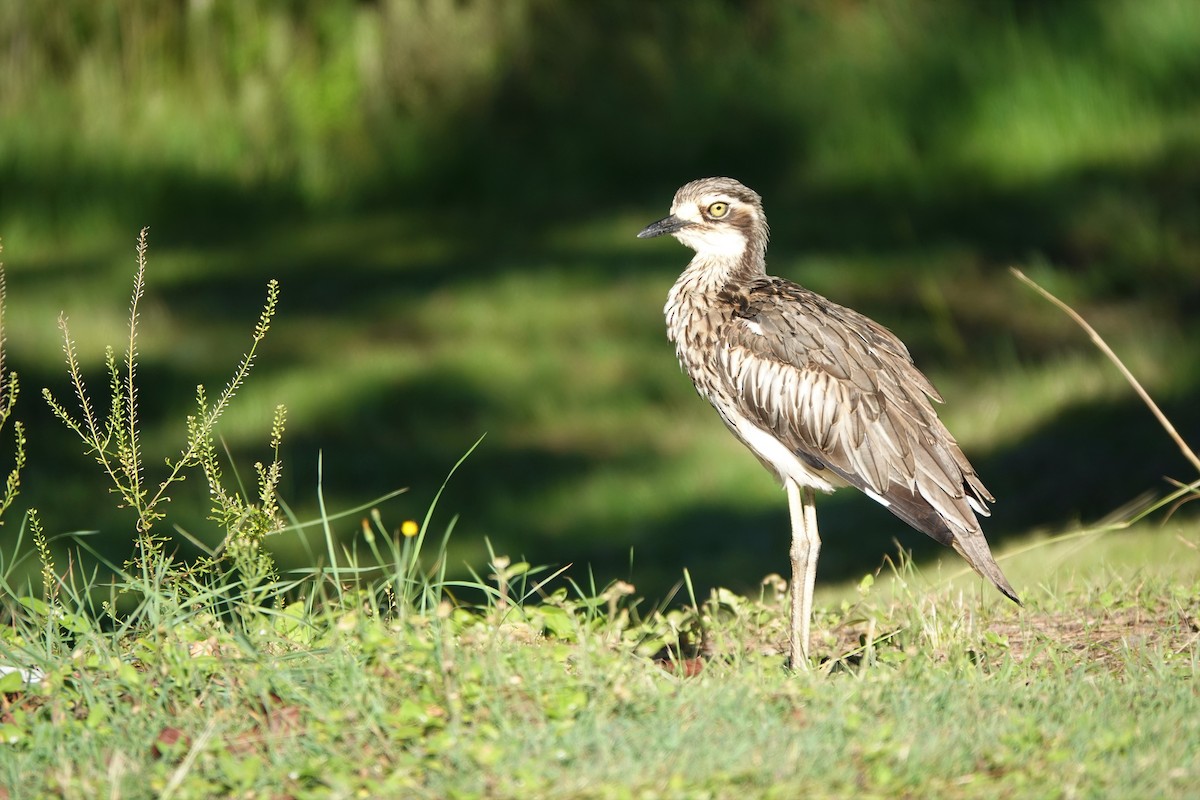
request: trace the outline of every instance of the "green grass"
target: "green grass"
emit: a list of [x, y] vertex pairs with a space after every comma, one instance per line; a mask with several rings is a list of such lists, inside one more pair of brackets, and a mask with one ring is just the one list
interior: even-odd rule
[[[541, 573], [513, 577], [503, 603], [495, 579], [481, 608], [438, 606], [420, 614], [397, 572], [336, 586], [325, 572], [281, 580], [267, 605], [241, 605], [236, 581], [186, 587], [190, 598], [127, 577], [125, 587], [144, 600], [120, 621], [101, 621], [68, 581], [50, 606], [5, 595], [9, 621], [0, 640], [0, 660], [44, 671], [31, 686], [5, 677], [0, 782], [15, 796], [323, 797], [328, 796], [514, 797], [938, 796], [951, 798], [1125, 795], [1187, 797], [1200, 788], [1195, 752], [1200, 706], [1194, 688], [1200, 657], [1196, 624], [1200, 560], [1193, 540], [1165, 548], [1177, 571], [1166, 578], [1148, 570], [1027, 591], [1024, 609], [925, 583], [907, 564], [890, 581], [863, 584], [842, 602], [819, 608], [815, 671], [792, 675], [783, 668], [786, 602], [769, 585], [757, 600], [719, 591], [696, 611], [651, 612], [613, 588], [593, 596], [552, 579], [522, 601]], [[703, 640], [703, 658], [659, 648]], [[216, 612], [215, 598], [234, 603]]]

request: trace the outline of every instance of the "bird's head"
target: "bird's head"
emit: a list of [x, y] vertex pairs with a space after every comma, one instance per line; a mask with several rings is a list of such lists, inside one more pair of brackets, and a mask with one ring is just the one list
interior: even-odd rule
[[676, 193], [671, 209], [671, 215], [648, 226], [638, 234], [638, 238], [648, 238], [670, 233], [702, 257], [741, 258], [748, 253], [762, 257], [767, 244], [768, 230], [761, 197], [755, 192], [732, 178], [716, 177], [697, 180], [683, 186]]

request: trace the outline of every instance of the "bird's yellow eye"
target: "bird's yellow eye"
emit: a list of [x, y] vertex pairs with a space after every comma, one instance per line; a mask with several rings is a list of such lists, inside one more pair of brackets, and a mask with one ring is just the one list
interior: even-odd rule
[[713, 218], [722, 218], [727, 214], [729, 207], [727, 203], [723, 202], [714, 202], [707, 209], [708, 215]]

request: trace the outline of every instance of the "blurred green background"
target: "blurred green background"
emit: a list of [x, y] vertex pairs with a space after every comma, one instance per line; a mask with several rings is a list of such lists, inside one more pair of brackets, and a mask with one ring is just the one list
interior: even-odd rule
[[[699, 584], [746, 588], [787, 564], [786, 498], [694, 393], [665, 339], [660, 307], [690, 253], [672, 241], [636, 241], [641, 226], [666, 214], [675, 187], [700, 176], [730, 174], [761, 191], [773, 229], [770, 269], [869, 314], [898, 332], [948, 400], [942, 414], [999, 500], [987, 530], [1001, 551], [1042, 532], [1097, 518], [1189, 467], [1142, 406], [1072, 324], [1008, 275], [1017, 264], [1085, 313], [1126, 358], [1192, 444], [1200, 442], [1200, 10], [1193, 0], [811, 2], [483, 0], [174, 0], [10, 0], [0, 5], [0, 228], [8, 277], [7, 352], [25, 387], [17, 414], [30, 425], [30, 464], [20, 505], [38, 505], [50, 533], [98, 528], [105, 553], [128, 554], [133, 527], [92, 464], [37, 396], [43, 386], [69, 399], [56, 317], [66, 312], [93, 385], [104, 397], [103, 345], [122, 343], [138, 228], [151, 226], [149, 288], [142, 315], [142, 413], [152, 465], [179, 450], [196, 383], [220, 389], [247, 343], [269, 277], [282, 281], [281, 313], [223, 431], [242, 476], [264, 458], [272, 406], [289, 406], [283, 496], [303, 519], [316, 513], [318, 453], [329, 508], [345, 508], [404, 485], [412, 490], [383, 509], [391, 525], [422, 514], [448, 469], [481, 433], [488, 435], [444, 495], [439, 523], [458, 513], [452, 567], [483, 566], [488, 538], [497, 551], [543, 564], [570, 564], [575, 580], [629, 578], [645, 593], [660, 596], [687, 566]], [[859, 577], [901, 542], [923, 559], [943, 552], [866, 499], [844, 492], [821, 502], [822, 580]], [[175, 522], [211, 542], [200, 481], [192, 480], [173, 507]], [[294, 533], [272, 540], [285, 566], [308, 560]], [[338, 531], [350, 545], [360, 528], [352, 517]]]

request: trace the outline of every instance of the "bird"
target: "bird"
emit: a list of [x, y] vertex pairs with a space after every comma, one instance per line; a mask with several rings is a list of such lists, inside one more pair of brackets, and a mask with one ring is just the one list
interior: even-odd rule
[[995, 501], [932, 406], [943, 400], [896, 334], [868, 317], [786, 279], [767, 275], [765, 259], [770, 232], [760, 195], [733, 178], [713, 177], [687, 182], [674, 196], [670, 215], [643, 228], [638, 239], [669, 235], [696, 252], [669, 292], [664, 309], [668, 335], [683, 369], [732, 432], [782, 484], [787, 494], [792, 533], [788, 663], [793, 670], [808, 668], [812, 602], [820, 543], [815, 511], [815, 494], [853, 486], [917, 530], [956, 550], [972, 567], [1018, 605], [1021, 601], [993, 557], [979, 522]]

